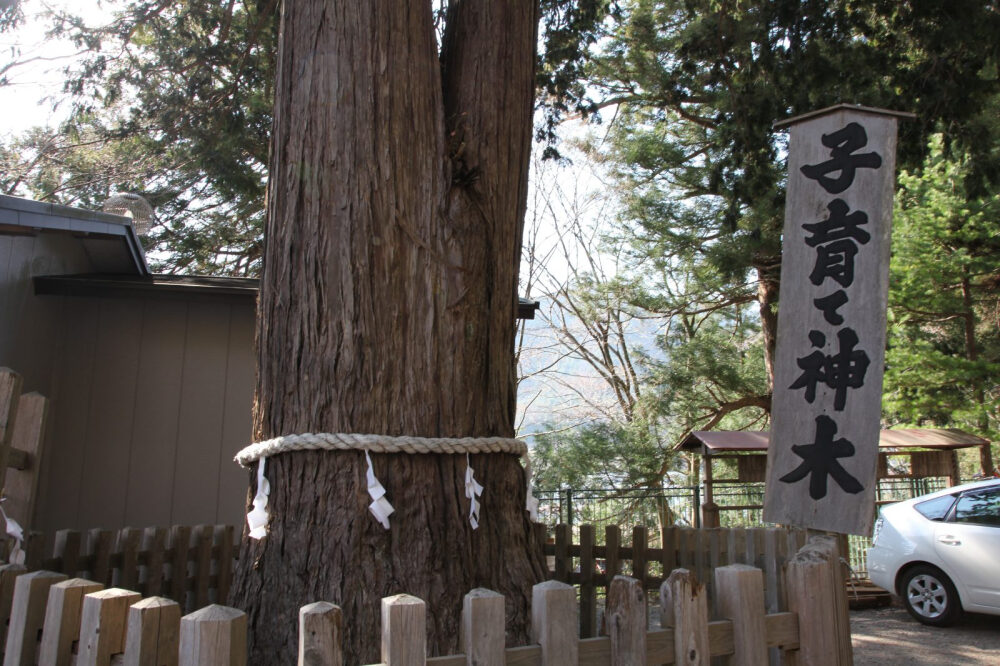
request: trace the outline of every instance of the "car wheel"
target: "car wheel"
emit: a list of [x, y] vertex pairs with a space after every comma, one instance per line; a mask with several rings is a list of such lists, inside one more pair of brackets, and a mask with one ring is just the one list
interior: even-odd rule
[[948, 577], [938, 569], [928, 566], [918, 566], [908, 570], [902, 582], [901, 592], [904, 603], [909, 613], [916, 619], [922, 623], [935, 626], [946, 626], [953, 623], [961, 614], [962, 610], [956, 589]]

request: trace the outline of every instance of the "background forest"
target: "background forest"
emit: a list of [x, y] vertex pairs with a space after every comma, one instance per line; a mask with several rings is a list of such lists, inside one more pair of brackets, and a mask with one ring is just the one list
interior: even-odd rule
[[[772, 122], [841, 102], [915, 112], [918, 120], [901, 124], [883, 416], [885, 426], [958, 427], [996, 441], [1000, 392], [1000, 8], [994, 0], [863, 1], [859, 0], [580, 0], [544, 0], [539, 39], [537, 154], [521, 270], [523, 294], [542, 303], [540, 319], [526, 325], [520, 336], [522, 435], [534, 435], [538, 486], [633, 488], [685, 483], [687, 469], [671, 450], [690, 430], [767, 428], [780, 280], [780, 231], [783, 218], [785, 135], [772, 129]], [[40, 56], [18, 38], [29, 24], [45, 23], [48, 38], [74, 44], [62, 88], [48, 103], [60, 105], [62, 123], [1, 137], [0, 193], [97, 209], [113, 192], [138, 192], [154, 206], [158, 221], [144, 241], [156, 271], [251, 276], [260, 270], [279, 2], [275, 0], [105, 1], [100, 20], [35, 2], [0, 2], [0, 29], [12, 57], [0, 67], [0, 96], [22, 84], [29, 64]]]

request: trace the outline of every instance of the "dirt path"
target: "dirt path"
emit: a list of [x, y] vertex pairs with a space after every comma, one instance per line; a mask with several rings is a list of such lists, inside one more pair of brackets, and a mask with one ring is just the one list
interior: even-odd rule
[[929, 627], [916, 622], [902, 608], [891, 607], [850, 612], [855, 666], [997, 666], [1000, 662], [1000, 616], [966, 615], [956, 625], [946, 628]]

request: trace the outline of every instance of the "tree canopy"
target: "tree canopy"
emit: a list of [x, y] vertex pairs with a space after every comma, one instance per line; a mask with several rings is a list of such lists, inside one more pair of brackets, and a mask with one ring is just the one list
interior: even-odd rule
[[[647, 418], [657, 418], [661, 449], [667, 449], [690, 429], [761, 427], [766, 425], [780, 273], [780, 233], [783, 221], [785, 136], [770, 127], [777, 120], [843, 102], [916, 112], [918, 119], [900, 125], [899, 162], [917, 181], [934, 180], [932, 163], [960, 164], [955, 200], [972, 202], [997, 180], [997, 136], [992, 110], [1000, 82], [997, 73], [1000, 19], [993, 2], [883, 3], [841, 1], [715, 2], [695, 0], [621, 2], [584, 67], [589, 85], [573, 100], [578, 108], [607, 124], [591, 145], [591, 155], [611, 171], [622, 207], [611, 245], [629, 247], [618, 283], [631, 286], [626, 301], [649, 317], [660, 317], [667, 331], [640, 364]], [[892, 305], [897, 321], [891, 350], [886, 423], [970, 424], [960, 411], [949, 413], [960, 397], [975, 398], [976, 386], [991, 385], [982, 357], [970, 362], [967, 350], [984, 348], [982, 339], [970, 348], [959, 324], [974, 319], [982, 337], [982, 313], [954, 301], [962, 283], [952, 272], [966, 270], [962, 252], [935, 251], [944, 264], [931, 280], [913, 264], [893, 270], [898, 281], [905, 272], [921, 290], [933, 283], [953, 300], [945, 315], [928, 303], [926, 317], [907, 311], [921, 306], [915, 289], [894, 288]], [[940, 370], [907, 387], [903, 378], [925, 353], [940, 355]], [[956, 213], [949, 233], [983, 235]], [[950, 320], [946, 343], [933, 316]], [[581, 443], [563, 435], [567, 454]], [[990, 280], [980, 274], [972, 280], [980, 291]], [[987, 422], [980, 419], [973, 428], [988, 434]], [[932, 144], [936, 162], [923, 163]], [[944, 247], [958, 239], [937, 240]], [[910, 199], [914, 210], [926, 205]]]
[[[780, 273], [780, 235], [784, 196], [784, 135], [771, 129], [774, 121], [843, 101], [917, 113], [917, 120], [900, 124], [901, 196], [897, 224], [885, 413], [887, 423], [963, 424], [989, 434], [996, 426], [988, 406], [996, 384], [991, 353], [995, 333], [989, 309], [996, 282], [989, 274], [989, 193], [1000, 180], [1000, 138], [995, 118], [1000, 57], [1000, 13], [991, 0], [937, 2], [848, 0], [583, 0], [546, 0], [540, 6], [537, 136], [549, 157], [570, 154], [559, 141], [561, 121], [579, 115], [598, 124], [588, 153], [606, 169], [617, 209], [610, 247], [618, 254], [617, 273], [604, 279], [583, 269], [562, 295], [599, 309], [571, 314], [599, 320], [614, 311], [662, 322], [660, 335], [633, 355], [639, 414], [594, 426], [652, 451], [650, 462], [692, 427], [760, 427], [766, 419]], [[93, 26], [71, 12], [52, 14], [50, 34], [71, 40], [90, 54], [67, 74], [65, 93], [74, 108], [64, 128], [35, 129], [0, 146], [0, 192], [95, 207], [115, 191], [138, 192], [154, 204], [159, 222], [145, 242], [157, 270], [255, 276], [260, 270], [277, 30], [277, 0], [161, 2], [157, 0], [122, 0], [112, 22]], [[23, 16], [18, 2], [0, 3], [0, 30], [16, 30]], [[650, 483], [663, 468], [651, 462], [629, 476], [630, 483]], [[436, 4], [439, 44], [450, 2]], [[922, 358], [935, 370], [917, 377], [912, 370]], [[941, 266], [917, 260], [930, 251]], [[632, 445], [618, 449], [625, 466]]]

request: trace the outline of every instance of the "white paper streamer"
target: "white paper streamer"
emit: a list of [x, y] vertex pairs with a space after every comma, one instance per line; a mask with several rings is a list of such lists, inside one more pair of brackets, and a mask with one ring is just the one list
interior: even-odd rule
[[529, 513], [530, 518], [532, 522], [538, 522], [538, 511], [539, 501], [533, 496], [532, 483], [532, 476], [530, 458], [529, 454], [525, 452], [523, 457], [525, 462], [526, 494], [526, 509]]
[[[10, 553], [9, 559], [9, 563], [14, 564], [23, 564], [25, 560], [25, 554], [21, 547], [23, 539], [23, 528], [13, 519], [7, 516], [0, 504], [0, 514], [4, 521], [6, 534], [15, 540], [14, 546]], [[0, 501], [5, 501], [5, 498]]]
[[483, 486], [478, 483], [474, 478], [474, 471], [471, 467], [469, 455], [467, 452], [467, 465], [465, 477], [465, 490], [466, 496], [470, 501], [470, 507], [469, 520], [471, 525], [474, 530], [479, 527], [480, 505], [477, 498], [483, 493]]
[[369, 506], [370, 511], [386, 530], [390, 529], [389, 516], [394, 512], [394, 508], [391, 504], [385, 497], [386, 491], [375, 476], [369, 452], [365, 452], [367, 463], [367, 478], [368, 492], [373, 501]]
[[253, 502], [253, 508], [247, 515], [247, 521], [250, 529], [249, 537], [260, 540], [267, 535], [267, 527], [269, 516], [267, 509], [267, 505], [270, 488], [269, 483], [265, 476], [265, 469], [266, 457], [261, 457], [258, 462], [257, 487], [257, 492]]

